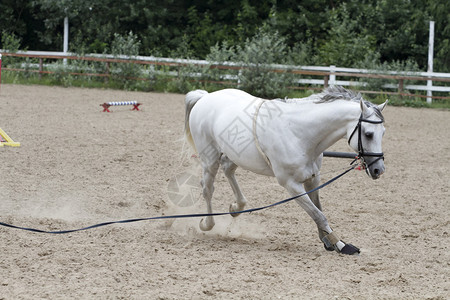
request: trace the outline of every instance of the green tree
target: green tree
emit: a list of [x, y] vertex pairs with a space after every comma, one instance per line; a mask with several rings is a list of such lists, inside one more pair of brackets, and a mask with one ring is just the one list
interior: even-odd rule
[[435, 21], [435, 64], [434, 70], [438, 72], [450, 72], [450, 5], [446, 1], [436, 0], [428, 0], [428, 13], [431, 20]]
[[64, 16], [69, 18], [70, 30], [69, 51], [81, 53], [91, 52], [102, 53], [110, 52], [115, 33], [125, 37], [131, 30], [141, 42], [140, 55], [150, 55], [169, 56], [173, 53], [180, 53], [181, 48], [195, 58], [203, 59], [207, 56], [212, 46], [226, 42], [231, 46], [243, 47], [247, 40], [251, 40], [262, 26], [268, 26], [282, 38], [295, 63], [327, 65], [352, 66], [359, 62], [377, 58], [381, 63], [399, 61], [414, 60], [422, 70], [427, 69], [428, 23], [431, 19], [436, 22], [435, 49], [435, 71], [450, 71], [450, 5], [441, 0], [265, 0], [214, 1], [208, 0], [139, 0], [129, 1], [99, 0], [95, 1], [81, 0], [1, 0], [0, 7], [1, 12], [0, 27], [5, 34], [14, 34], [22, 40], [22, 45], [32, 50], [46, 50], [61, 51], [62, 45]]
[[357, 62], [362, 61], [368, 56], [372, 56], [376, 55], [376, 41], [375, 37], [369, 34], [365, 29], [361, 29], [359, 20], [350, 17], [345, 5], [344, 5], [338, 10], [332, 10], [331, 12], [330, 23], [331, 27], [328, 31], [328, 38], [319, 46], [318, 51], [317, 63], [328, 65], [335, 65], [343, 67], [353, 67]]

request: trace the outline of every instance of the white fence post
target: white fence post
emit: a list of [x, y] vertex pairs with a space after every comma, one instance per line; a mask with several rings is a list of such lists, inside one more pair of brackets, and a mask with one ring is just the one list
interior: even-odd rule
[[329, 85], [336, 85], [336, 77], [335, 73], [336, 67], [335, 65], [331, 65], [330, 68], [330, 72]]
[[[430, 21], [430, 26], [428, 51], [428, 67], [427, 72], [432, 74], [433, 70], [433, 58], [434, 38], [434, 21]], [[432, 102], [432, 84], [433, 86], [432, 80], [427, 80], [427, 103], [431, 104]]]
[[[68, 49], [69, 31], [69, 23], [67, 15], [64, 19], [64, 34], [63, 47], [63, 51], [67, 56]], [[67, 60], [66, 57], [63, 61], [64, 65], [67, 65]]]
[[238, 76], [237, 88], [240, 88], [241, 86], [242, 69], [239, 69]]

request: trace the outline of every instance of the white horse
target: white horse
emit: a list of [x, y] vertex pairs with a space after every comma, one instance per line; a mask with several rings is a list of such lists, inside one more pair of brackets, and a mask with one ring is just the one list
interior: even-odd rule
[[[247, 202], [233, 174], [238, 166], [261, 175], [275, 176], [278, 182], [282, 186], [293, 196], [312, 190], [319, 185], [321, 164], [324, 151], [340, 139], [346, 137], [351, 148], [358, 152], [360, 158], [365, 164], [367, 173], [374, 179], [379, 178], [385, 170], [381, 143], [385, 129], [383, 125], [384, 119], [381, 113], [387, 102], [378, 106], [364, 100], [361, 95], [338, 86], [326, 88], [322, 93], [302, 99], [265, 100], [236, 89], [225, 89], [210, 93], [202, 90], [191, 91], [186, 96], [185, 137], [199, 156], [203, 172], [202, 187], [208, 213], [212, 213], [211, 200], [214, 190], [213, 183], [220, 164], [236, 196], [236, 202], [230, 206], [230, 214], [237, 216]], [[327, 250], [348, 254], [359, 253], [359, 249], [340, 240], [330, 227], [321, 207], [318, 191], [296, 198], [297, 203], [308, 213], [318, 226], [319, 237]], [[200, 221], [200, 228], [204, 231], [210, 230], [216, 225], [212, 216], [208, 216]]]

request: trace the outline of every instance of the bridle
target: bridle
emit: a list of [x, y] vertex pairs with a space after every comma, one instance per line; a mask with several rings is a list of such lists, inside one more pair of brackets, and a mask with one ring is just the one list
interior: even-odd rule
[[[381, 124], [385, 122], [382, 120], [377, 120], [379, 121], [364, 119], [362, 114], [361, 114], [358, 122], [350, 136], [348, 140], [348, 144], [350, 145], [351, 140], [353, 137], [356, 131], [358, 130], [358, 155], [355, 160], [359, 160], [361, 161], [363, 166], [366, 170], [372, 165], [381, 159], [385, 160], [384, 159], [384, 154], [383, 152], [379, 153], [369, 152], [364, 151], [363, 145], [362, 142], [362, 130], [361, 126], [363, 121], [364, 122], [374, 124]], [[369, 164], [365, 161], [365, 157], [378, 157]]]

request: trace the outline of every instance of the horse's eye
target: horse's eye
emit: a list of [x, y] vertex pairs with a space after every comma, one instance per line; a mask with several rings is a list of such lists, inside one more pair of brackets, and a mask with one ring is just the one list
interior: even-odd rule
[[365, 135], [367, 139], [372, 139], [374, 135], [373, 132], [366, 132]]

